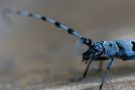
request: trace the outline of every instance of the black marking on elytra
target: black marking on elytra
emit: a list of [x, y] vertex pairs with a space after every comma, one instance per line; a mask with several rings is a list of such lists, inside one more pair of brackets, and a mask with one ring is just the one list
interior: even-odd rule
[[119, 50], [125, 51], [125, 49], [118, 43], [120, 42], [116, 42], [117, 46], [118, 46]]
[[119, 50], [122, 54], [122, 56], [120, 58], [123, 60], [128, 60], [128, 57], [124, 48], [125, 47], [123, 47], [119, 44], [120, 43], [116, 41], [117, 47], [118, 45]]
[[67, 30], [69, 34], [73, 34], [74, 30], [72, 28], [68, 28], [68, 30]]
[[30, 12], [28, 16], [30, 17], [33, 17], [33, 14], [31, 13]]
[[133, 46], [132, 47], [132, 51], [135, 51], [135, 42], [133, 41], [131, 42]]
[[16, 14], [21, 14], [21, 12], [20, 11], [16, 11]]
[[46, 21], [46, 17], [44, 16], [43, 16], [40, 18], [44, 21]]
[[54, 26], [60, 27], [61, 23], [56, 21], [54, 24], [56, 25]]

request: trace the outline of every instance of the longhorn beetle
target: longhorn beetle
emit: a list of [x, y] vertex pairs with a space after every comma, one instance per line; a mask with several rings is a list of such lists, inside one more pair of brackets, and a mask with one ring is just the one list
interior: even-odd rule
[[49, 23], [59, 28], [60, 28], [65, 31], [69, 34], [73, 35], [74, 36], [83, 44], [87, 46], [88, 46], [88, 50], [83, 53], [82, 56], [82, 62], [86, 62], [87, 64], [87, 66], [83, 74], [83, 75], [80, 80], [85, 78], [87, 74], [89, 68], [92, 61], [99, 61], [110, 60], [110, 61], [107, 67], [107, 70], [104, 75], [100, 85], [99, 88], [99, 90], [101, 90], [105, 81], [106, 81], [107, 77], [109, 72], [112, 68], [113, 63], [115, 58], [122, 59], [124, 61], [128, 60], [132, 60], [135, 59], [135, 41], [131, 40], [122, 40], [106, 41], [93, 41], [90, 39], [83, 37], [76, 32], [71, 28], [68, 28], [68, 27], [64, 25], [59, 22], [52, 20], [52, 19], [45, 16], [40, 15], [40, 14], [31, 13], [24, 11], [22, 11], [7, 9], [2, 10], [5, 11], [2, 13], [9, 14], [24, 16], [33, 18], [48, 22]]

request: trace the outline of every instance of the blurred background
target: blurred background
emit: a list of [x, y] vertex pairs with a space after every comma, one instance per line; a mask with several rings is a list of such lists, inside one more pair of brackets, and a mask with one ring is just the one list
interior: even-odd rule
[[[7, 89], [12, 87], [31, 88], [35, 88], [41, 87], [39, 88], [51, 87], [68, 83], [70, 79], [77, 78], [81, 76], [87, 64], [81, 62], [81, 55], [86, 49], [86, 47], [73, 47], [76, 42], [76, 38], [57, 28], [45, 22], [39, 20], [35, 20], [30, 18], [13, 15], [5, 18], [2, 14], [2, 8], [8, 8], [27, 11], [41, 14], [45, 15], [70, 27], [72, 27], [80, 34], [85, 37], [90, 38], [94, 40], [108, 40], [131, 39], [135, 38], [135, 0], [0, 0], [0, 12], [1, 10], [0, 19], [0, 88], [7, 90]], [[117, 76], [118, 77], [135, 73], [134, 69], [135, 61], [129, 61], [123, 62], [120, 60], [116, 60], [113, 67], [114, 67], [111, 73], [111, 79]], [[102, 76], [104, 71], [100, 73], [96, 72], [90, 70], [87, 80], [100, 80]], [[93, 61], [92, 67], [97, 67], [98, 63]], [[104, 69], [105, 71], [108, 62], [104, 62]]]

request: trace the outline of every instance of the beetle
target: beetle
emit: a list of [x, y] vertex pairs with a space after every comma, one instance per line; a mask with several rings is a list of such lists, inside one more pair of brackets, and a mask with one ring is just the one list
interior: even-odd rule
[[134, 60], [135, 58], [135, 41], [133, 40], [121, 40], [105, 41], [94, 41], [90, 39], [83, 37], [79, 34], [73, 30], [73, 29], [66, 26], [57, 21], [55, 21], [52, 19], [42, 15], [34, 13], [30, 13], [25, 11], [21, 11], [8, 9], [4, 9], [3, 12], [5, 15], [10, 14], [24, 16], [33, 18], [48, 22], [49, 23], [59, 28], [60, 28], [65, 31], [69, 34], [74, 36], [78, 39], [80, 43], [85, 45], [89, 47], [88, 48], [82, 55], [82, 62], [88, 63], [87, 64], [87, 66], [81, 78], [77, 79], [80, 80], [81, 80], [85, 78], [87, 74], [89, 68], [92, 61], [101, 61], [99, 62], [106, 60], [110, 60], [109, 65], [108, 63], [107, 69], [100, 84], [99, 89], [100, 90], [102, 89], [103, 85], [107, 78], [109, 72], [112, 68], [113, 63], [115, 58], [116, 58], [120, 59], [124, 61], [129, 60]]

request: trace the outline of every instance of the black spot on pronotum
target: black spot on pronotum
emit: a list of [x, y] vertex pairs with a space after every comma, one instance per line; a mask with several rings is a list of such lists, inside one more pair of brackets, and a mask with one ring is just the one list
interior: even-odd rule
[[43, 16], [40, 18], [44, 21], [46, 21], [46, 17], [44, 16]]
[[110, 47], [112, 47], [112, 44], [109, 44]]
[[135, 42], [133, 41], [131, 42], [133, 46], [132, 47], [132, 51], [135, 51]]
[[68, 28], [68, 32], [69, 34], [73, 34], [74, 30], [72, 28]]
[[54, 24], [58, 27], [60, 27], [61, 23], [60, 25], [60, 22], [55, 22]]

